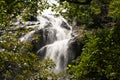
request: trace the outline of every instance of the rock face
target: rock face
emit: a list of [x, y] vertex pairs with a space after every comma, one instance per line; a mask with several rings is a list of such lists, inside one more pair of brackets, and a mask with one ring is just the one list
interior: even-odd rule
[[[31, 22], [29, 21], [28, 25], [25, 26], [28, 28], [34, 28], [34, 30], [28, 33], [24, 36], [19, 39], [23, 42], [32, 42], [34, 47], [33, 46], [33, 51], [38, 55], [39, 55], [41, 59], [45, 59], [49, 58], [53, 60], [55, 62], [56, 66], [54, 70], [55, 73], [64, 72], [66, 72], [66, 69], [65, 69], [68, 63], [69, 62], [75, 58], [76, 56], [75, 57], [76, 50], [75, 50], [77, 45], [72, 34], [72, 28], [63, 17], [59, 16], [60, 17], [56, 17], [52, 15], [40, 15], [42, 16], [38, 16], [37, 21], [32, 23], [32, 20]], [[34, 40], [35, 35], [38, 35], [38, 37], [40, 39], [36, 40], [38, 41]], [[31, 24], [33, 25], [30, 25]]]

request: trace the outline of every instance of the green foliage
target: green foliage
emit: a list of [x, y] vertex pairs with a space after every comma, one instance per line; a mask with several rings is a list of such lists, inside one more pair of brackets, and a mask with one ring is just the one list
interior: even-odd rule
[[22, 53], [6, 52], [1, 52], [0, 57], [0, 79], [4, 79], [11, 80], [15, 79], [16, 80], [20, 80], [33, 79], [31, 80], [40, 79], [47, 79], [47, 77], [54, 77], [55, 79], [55, 75], [52, 72], [51, 70], [54, 68], [54, 64], [51, 60], [47, 60], [41, 61], [39, 58], [39, 57], [32, 53], [28, 53], [24, 54]]
[[[91, 0], [91, 2], [86, 4], [75, 4], [73, 0], [73, 3], [72, 0], [71, 1], [70, 3], [69, 0], [66, 0], [66, 2], [64, 2], [63, 6], [67, 4], [67, 9], [66, 9], [67, 11], [61, 14], [65, 17], [66, 17], [67, 20], [72, 23], [74, 21], [75, 21], [77, 26], [88, 28], [100, 28], [107, 27], [105, 26], [110, 24], [108, 23], [112, 23], [108, 20], [106, 20], [107, 17], [107, 19], [111, 17], [112, 16], [108, 16], [109, 10], [109, 6], [112, 2], [112, 0]], [[80, 1], [78, 0], [78, 2], [81, 2], [81, 0]]]
[[[46, 1], [45, 2], [40, 0], [4, 0], [0, 0], [0, 79], [5, 80], [3, 79], [10, 80], [27, 80], [25, 79], [32, 80], [39, 79], [46, 80], [48, 77], [53, 78], [57, 78], [58, 76], [59, 75], [55, 75], [52, 70], [53, 69], [55, 65], [52, 60], [49, 59], [45, 60], [42, 61], [38, 56], [34, 54], [32, 48], [33, 50], [33, 46], [30, 42], [22, 43], [19, 39], [19, 38], [28, 32], [32, 30], [30, 29], [23, 29], [25, 28], [19, 29], [15, 27], [17, 26], [12, 26], [10, 25], [12, 21], [16, 21], [18, 15], [22, 16], [24, 20], [28, 20], [30, 16], [35, 16], [37, 15], [37, 11], [39, 8], [41, 13], [46, 7], [49, 7]], [[39, 36], [35, 35], [34, 36], [33, 41], [37, 41]], [[38, 6], [38, 1], [39, 3], [40, 6]]]
[[[24, 29], [20, 29], [16, 30], [14, 32], [10, 31], [6, 32], [5, 30], [0, 38], [0, 66], [1, 64], [0, 69], [0, 79], [2, 79], [13, 80], [13, 79], [17, 80], [36, 79], [40, 79], [44, 80], [45, 78], [45, 80], [49, 77], [53, 78], [57, 78], [58, 76], [53, 73], [52, 70], [54, 68], [55, 64], [50, 59], [41, 61], [39, 57], [33, 53], [32, 54], [32, 49], [33, 47], [31, 43], [29, 42], [23, 43], [19, 40], [19, 36], [23, 35], [23, 33], [25, 33], [29, 31], [30, 30]], [[34, 38], [33, 39], [34, 41], [38, 40], [37, 36]]]
[[111, 16], [116, 20], [118, 21], [116, 22], [119, 22], [120, 16], [120, 10], [119, 12], [120, 6], [120, 0], [113, 0], [110, 4], [110, 10], [109, 15]]
[[[25, 20], [26, 20], [27, 18], [28, 20], [31, 15], [34, 16], [32, 15], [36, 16], [37, 14], [37, 10], [39, 9], [41, 13], [45, 8], [48, 8], [49, 6], [45, 0], [41, 1], [42, 0], [0, 0], [0, 30], [2, 28], [6, 28], [4, 27], [9, 26], [9, 23], [14, 20], [16, 20], [16, 16], [21, 15], [23, 15]], [[38, 4], [39, 2], [39, 6]]]
[[[66, 12], [66, 13], [68, 17], [69, 15], [68, 20], [72, 22], [75, 18], [78, 26], [84, 27], [85, 31], [85, 32], [81, 34], [84, 34], [82, 38], [80, 37], [81, 35], [78, 36], [78, 43], [83, 43], [84, 45], [83, 50], [82, 48], [82, 53], [78, 53], [81, 54], [75, 61], [75, 63], [73, 64], [68, 65], [67, 70], [68, 74], [72, 75], [74, 77], [71, 79], [82, 80], [119, 80], [120, 78], [120, 68], [119, 70], [120, 62], [120, 56], [119, 58], [120, 52], [120, 37], [119, 39], [120, 33], [120, 21], [119, 23], [120, 15], [120, 10], [119, 12], [120, 7], [119, 2], [120, 4], [120, 0], [91, 0], [91, 2], [85, 5], [72, 3], [72, 0], [69, 3], [69, 0], [65, 0], [68, 1], [69, 6], [68, 8], [68, 12]], [[106, 28], [104, 29], [98, 29], [100, 28]], [[95, 29], [93, 31], [93, 28], [97, 28]], [[92, 30], [90, 29], [91, 27], [92, 29]], [[82, 29], [81, 27], [80, 29]], [[78, 33], [79, 35], [79, 32]]]
[[70, 70], [67, 71], [71, 74], [74, 74], [77, 80], [81, 79], [88, 80], [94, 80], [98, 79], [103, 80], [103, 79], [108, 80], [112, 80], [114, 79], [119, 80], [120, 72], [119, 65], [120, 67], [120, 56], [119, 58], [120, 52], [120, 41], [119, 43], [120, 37], [119, 39], [120, 33], [120, 29], [119, 27], [115, 27], [115, 28], [109, 31], [110, 30], [102, 30], [98, 31], [95, 35], [87, 36], [88, 37], [83, 49], [83, 51], [81, 55], [78, 59], [77, 61], [76, 59], [76, 65], [71, 65]]

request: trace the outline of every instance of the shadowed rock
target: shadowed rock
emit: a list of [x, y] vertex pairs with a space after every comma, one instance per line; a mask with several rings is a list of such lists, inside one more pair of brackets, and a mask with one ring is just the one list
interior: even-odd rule
[[61, 26], [61, 27], [67, 29], [67, 30], [71, 30], [67, 23], [66, 24], [63, 20]]

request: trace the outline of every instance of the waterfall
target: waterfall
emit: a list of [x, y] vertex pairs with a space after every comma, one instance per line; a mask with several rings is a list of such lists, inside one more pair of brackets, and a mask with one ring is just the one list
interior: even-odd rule
[[41, 58], [45, 59], [49, 58], [53, 60], [56, 65], [54, 71], [56, 73], [62, 72], [66, 72], [66, 67], [68, 63], [71, 53], [72, 50], [69, 49], [70, 41], [72, 38], [72, 28], [62, 16], [59, 16], [57, 17], [52, 14], [47, 14], [50, 13], [50, 9], [46, 10], [45, 10], [42, 15], [40, 13], [37, 17], [37, 21], [27, 21], [25, 26], [27, 27], [25, 28], [33, 28], [34, 30], [28, 33], [24, 36], [19, 39], [23, 42], [31, 41], [33, 36], [37, 33], [38, 34], [42, 35], [42, 42], [43, 46], [39, 45], [41, 43], [39, 42], [34, 45], [38, 45], [36, 52], [36, 54], [40, 55]]

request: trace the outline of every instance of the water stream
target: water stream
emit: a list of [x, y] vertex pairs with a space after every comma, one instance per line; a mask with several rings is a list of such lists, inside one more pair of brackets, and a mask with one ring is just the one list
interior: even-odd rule
[[[54, 71], [56, 73], [62, 72], [66, 72], [66, 67], [68, 63], [70, 56], [69, 58], [70, 53], [69, 48], [68, 50], [70, 43], [71, 38], [72, 40], [72, 28], [62, 16], [59, 16], [57, 17], [52, 14], [49, 13], [52, 11], [48, 10], [45, 10], [42, 15], [38, 15], [37, 17], [37, 21], [27, 21], [25, 26], [28, 28], [35, 28], [35, 29], [19, 39], [23, 42], [25, 42], [30, 41], [32, 37], [33, 37], [36, 32], [41, 31], [42, 31], [42, 34], [39, 35], [42, 35], [42, 40], [44, 45], [43, 46], [38, 48], [36, 52], [36, 54], [40, 55], [43, 59], [47, 59], [48, 58], [52, 59], [55, 63], [56, 65]], [[39, 42], [38, 43], [39, 45]]]

